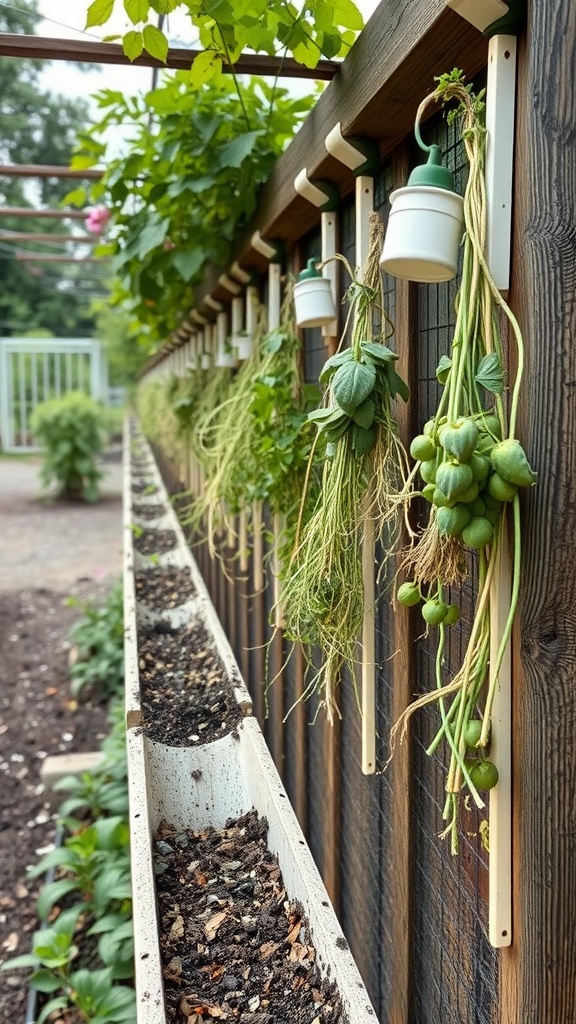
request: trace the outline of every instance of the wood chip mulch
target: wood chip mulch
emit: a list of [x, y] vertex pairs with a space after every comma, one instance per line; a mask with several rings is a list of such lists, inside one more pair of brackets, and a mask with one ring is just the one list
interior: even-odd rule
[[216, 1020], [254, 1024], [346, 1024], [335, 985], [322, 980], [316, 965], [316, 955], [302, 907], [288, 899], [278, 862], [266, 846], [267, 823], [253, 811], [219, 829], [180, 832], [163, 823], [154, 840], [156, 882], [160, 922], [160, 939], [167, 1012], [170, 1024], [202, 1024]]
[[138, 637], [140, 681], [144, 728], [151, 739], [172, 746], [194, 746], [215, 740], [232, 731], [238, 724], [242, 715], [234, 696], [233, 687], [211, 640], [203, 626], [197, 622], [175, 630], [164, 620], [152, 626], [140, 628]]

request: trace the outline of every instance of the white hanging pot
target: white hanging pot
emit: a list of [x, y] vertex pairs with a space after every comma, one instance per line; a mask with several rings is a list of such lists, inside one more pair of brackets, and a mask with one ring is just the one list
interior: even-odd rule
[[416, 168], [412, 173], [407, 186], [394, 191], [390, 197], [391, 206], [381, 259], [381, 269], [395, 277], [420, 283], [438, 283], [450, 280], [456, 276], [459, 252], [463, 231], [463, 198], [454, 191], [453, 173], [441, 165], [441, 147], [431, 146], [428, 164]]
[[295, 311], [295, 319], [298, 327], [307, 328], [324, 326], [332, 322], [337, 316], [330, 280], [322, 276], [315, 268], [316, 259], [312, 258], [308, 260], [307, 268], [299, 274], [297, 281], [294, 285], [293, 292]]
[[219, 350], [216, 355], [215, 366], [218, 368], [234, 368], [236, 365], [236, 358], [232, 353], [224, 350]]
[[247, 333], [239, 333], [235, 338], [234, 346], [237, 355], [238, 361], [242, 362], [248, 360], [252, 354], [253, 342], [252, 336]]

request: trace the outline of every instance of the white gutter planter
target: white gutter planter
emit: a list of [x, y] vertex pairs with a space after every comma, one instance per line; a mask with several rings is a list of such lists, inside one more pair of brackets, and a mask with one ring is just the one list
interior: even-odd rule
[[[137, 518], [132, 509], [132, 486], [130, 466], [127, 458], [124, 489], [125, 560], [124, 564], [126, 659], [126, 706], [137, 1006], [137, 1024], [167, 1024], [164, 996], [164, 980], [160, 953], [152, 839], [162, 822], [179, 831], [223, 828], [229, 819], [238, 818], [253, 810], [268, 823], [268, 847], [279, 863], [288, 900], [303, 905], [321, 979], [336, 985], [345, 1017], [350, 1024], [375, 1024], [376, 1015], [334, 913], [327, 894], [267, 748], [257, 721], [253, 718], [251, 700], [195, 562], [191, 554], [155, 466], [149, 472], [159, 491], [149, 497], [165, 507], [161, 525], [175, 532], [178, 544], [170, 554], [170, 564], [189, 574], [196, 595], [170, 611], [158, 613], [136, 599], [134, 575], [162, 569], [133, 550], [134, 525], [148, 528], [151, 521]], [[161, 617], [175, 625], [201, 626], [208, 633], [232, 687], [237, 711], [237, 724], [220, 737], [204, 744], [177, 746], [151, 739], [143, 719], [140, 684], [138, 641], [149, 623]], [[285, 1024], [278, 1003], [270, 1007], [272, 1024]], [[136, 494], [133, 502], [141, 504], [142, 494]], [[139, 440], [139, 448], [149, 447]]]

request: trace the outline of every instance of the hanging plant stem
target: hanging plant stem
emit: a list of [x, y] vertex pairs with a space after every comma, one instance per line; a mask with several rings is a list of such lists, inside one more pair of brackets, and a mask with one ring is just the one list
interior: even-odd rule
[[[440, 78], [437, 90], [420, 104], [417, 121], [430, 103], [456, 101], [459, 107], [447, 116], [460, 118], [469, 174], [464, 199], [465, 230], [461, 284], [456, 301], [456, 322], [449, 356], [442, 356], [436, 374], [444, 390], [436, 413], [410, 446], [423, 482], [422, 495], [431, 503], [428, 522], [421, 535], [413, 535], [401, 566], [410, 579], [398, 591], [399, 602], [412, 605], [423, 599], [422, 614], [428, 626], [439, 626], [435, 690], [418, 698], [409, 706], [391, 730], [391, 755], [397, 738], [404, 737], [411, 714], [430, 703], [438, 703], [442, 725], [427, 752], [432, 755], [445, 740], [449, 751], [444, 818], [448, 823], [443, 835], [450, 835], [453, 853], [458, 852], [459, 810], [467, 791], [479, 808], [485, 805], [481, 793], [497, 784], [497, 768], [487, 759], [493, 703], [518, 601], [521, 554], [521, 541], [518, 487], [534, 484], [536, 478], [515, 435], [517, 412], [524, 361], [524, 344], [518, 323], [493, 282], [485, 257], [487, 211], [484, 172], [485, 131], [480, 118], [483, 104], [462, 81], [460, 71]], [[477, 551], [478, 585], [473, 619], [462, 664], [447, 682], [443, 660], [446, 627], [458, 621], [459, 609], [443, 601], [444, 587], [459, 582], [467, 572], [466, 548]], [[490, 665], [491, 617], [499, 555], [510, 527], [512, 531], [512, 586], [509, 609], [494, 665]], [[504, 400], [504, 358], [500, 327], [500, 314], [507, 320], [515, 347], [515, 372], [508, 415]], [[508, 524], [506, 510], [512, 504], [512, 523]]]
[[[312, 676], [304, 697], [318, 690], [330, 723], [338, 711], [336, 693], [343, 666], [354, 672], [365, 608], [362, 563], [362, 545], [367, 523], [373, 523], [376, 539], [381, 539], [388, 528], [387, 544], [391, 546], [399, 506], [407, 499], [403, 486], [408, 463], [397, 432], [391, 406], [398, 394], [407, 401], [408, 389], [393, 367], [397, 356], [386, 345], [390, 322], [384, 312], [382, 282], [378, 259], [382, 243], [382, 226], [376, 213], [370, 221], [370, 250], [360, 282], [346, 264], [353, 282], [349, 288], [351, 344], [326, 361], [319, 380], [326, 385], [325, 404], [308, 416], [318, 426], [318, 438], [310, 454], [309, 473], [321, 470], [321, 489], [315, 504], [310, 508], [308, 490], [304, 490], [296, 540], [287, 572], [283, 575], [281, 596], [286, 636], [308, 648], [319, 647], [323, 657], [322, 667]], [[374, 317], [379, 315], [381, 327], [375, 332]]]

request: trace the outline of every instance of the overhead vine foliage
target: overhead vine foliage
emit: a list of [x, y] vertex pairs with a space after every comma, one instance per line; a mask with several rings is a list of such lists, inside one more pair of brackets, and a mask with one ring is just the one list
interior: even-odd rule
[[[131, 309], [137, 322], [154, 340], [166, 338], [190, 308], [193, 287], [201, 280], [206, 264], [226, 265], [234, 237], [254, 212], [259, 188], [268, 177], [276, 159], [314, 103], [314, 95], [296, 98], [265, 80], [253, 76], [238, 92], [233, 78], [221, 74], [193, 91], [190, 72], [180, 72], [145, 96], [130, 97], [107, 89], [95, 97], [104, 116], [89, 132], [81, 136], [73, 165], [81, 168], [104, 163], [106, 176], [90, 188], [89, 199], [107, 204], [113, 212], [114, 225], [108, 242], [97, 249], [100, 254], [113, 255], [113, 268], [118, 278], [113, 299]], [[108, 160], [103, 134], [113, 125], [122, 125], [131, 145], [125, 154]], [[81, 206], [88, 199], [85, 189], [75, 189], [66, 199]]]
[[352, 0], [308, 0], [300, 5], [280, 0], [171, 0], [93, 0], [87, 11], [86, 28], [107, 24], [113, 13], [123, 9], [132, 27], [121, 36], [110, 36], [113, 40], [121, 39], [124, 50], [129, 59], [134, 60], [144, 51], [162, 61], [166, 60], [169, 39], [157, 25], [158, 15], [168, 15], [177, 10], [187, 13], [203, 48], [203, 54], [195, 61], [194, 84], [199, 85], [208, 81], [221, 70], [223, 62], [234, 63], [245, 49], [270, 55], [291, 53], [297, 61], [313, 69], [321, 57], [331, 58], [345, 56], [363, 25], [362, 15]]

